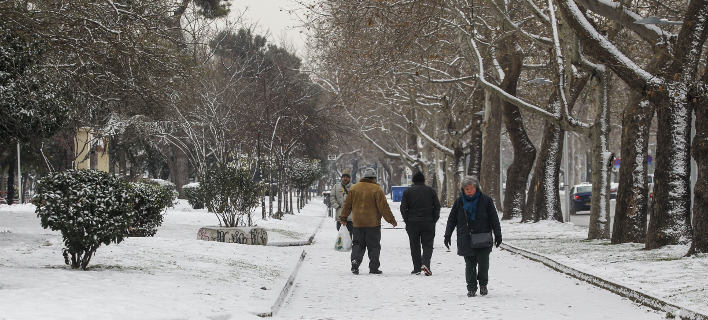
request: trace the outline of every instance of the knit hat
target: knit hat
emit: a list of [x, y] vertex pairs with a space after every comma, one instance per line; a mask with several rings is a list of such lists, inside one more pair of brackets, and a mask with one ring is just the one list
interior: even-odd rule
[[341, 177], [346, 177], [344, 176], [351, 178], [350, 171], [349, 169], [344, 169], [346, 170], [343, 170]]
[[425, 182], [425, 178], [422, 172], [420, 171], [419, 171], [415, 173], [412, 178], [413, 183], [421, 182]]
[[371, 168], [367, 168], [364, 173], [363, 177], [366, 178], [376, 178], [376, 171]]

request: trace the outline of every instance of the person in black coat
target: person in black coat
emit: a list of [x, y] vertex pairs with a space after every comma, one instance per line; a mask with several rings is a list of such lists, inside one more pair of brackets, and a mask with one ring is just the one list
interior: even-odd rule
[[[492, 250], [491, 233], [494, 233], [494, 242], [497, 247], [502, 243], [501, 229], [497, 212], [492, 199], [480, 191], [478, 179], [467, 176], [462, 182], [462, 192], [454, 203], [449, 215], [444, 240], [445, 246], [449, 249], [453, 230], [457, 227], [457, 254], [465, 258], [466, 268], [466, 278], [468, 297], [476, 296], [477, 284], [479, 283], [480, 295], [488, 295], [487, 283], [488, 284], [489, 257]], [[472, 243], [472, 237], [476, 239], [480, 238], [480, 243]]]
[[[424, 272], [426, 276], [432, 275], [430, 268], [430, 263], [432, 255], [435, 235], [435, 226], [440, 216], [440, 204], [435, 190], [425, 184], [425, 178], [422, 172], [418, 171], [413, 177], [413, 185], [405, 190], [402, 197], [400, 209], [408, 233], [412, 259], [414, 270], [410, 273], [418, 275]], [[421, 255], [421, 244], [423, 250]]]

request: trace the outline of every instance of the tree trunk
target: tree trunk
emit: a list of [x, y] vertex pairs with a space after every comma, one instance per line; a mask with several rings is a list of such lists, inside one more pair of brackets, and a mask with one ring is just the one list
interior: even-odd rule
[[6, 166], [1, 163], [0, 164], [0, 197], [8, 195], [7, 194], [7, 182], [8, 182], [6, 178]]
[[562, 137], [564, 132], [560, 127], [550, 123], [546, 123], [544, 127], [544, 131], [540, 154], [539, 154], [534, 172], [531, 189], [534, 189], [534, 198], [527, 198], [527, 208], [530, 200], [533, 207], [532, 211], [533, 221], [537, 222], [541, 220], [554, 220], [563, 222], [560, 204], [560, 200], [558, 188], [559, 182], [560, 163], [562, 158], [563, 141]]
[[608, 87], [606, 74], [599, 75], [600, 82], [596, 87], [597, 116], [590, 132], [590, 137], [592, 144], [593, 166], [591, 212], [589, 226], [588, 239], [610, 239], [610, 197], [609, 195], [610, 172], [614, 156], [609, 150], [609, 141], [610, 125], [609, 116], [610, 110], [608, 100]]
[[656, 162], [654, 193], [652, 208], [645, 245], [645, 249], [655, 249], [666, 245], [685, 244], [690, 243], [692, 234], [690, 215], [690, 132], [691, 114], [686, 105], [675, 101], [667, 102], [666, 106], [657, 108], [657, 118], [658, 122]]
[[692, 154], [697, 164], [697, 174], [696, 183], [694, 187], [693, 220], [693, 236], [691, 246], [686, 255], [689, 256], [699, 253], [708, 253], [708, 95], [708, 91], [706, 87], [708, 72], [705, 72], [703, 78], [699, 92], [700, 94], [697, 102], [692, 104], [695, 112], [695, 136], [692, 143]]
[[485, 130], [482, 152], [483, 151], [481, 168], [480, 183], [483, 193], [491, 197], [497, 207], [497, 211], [503, 211], [502, 204], [500, 197], [500, 154], [500, 149], [502, 117], [502, 110], [501, 99], [494, 95], [490, 97], [491, 108], [484, 110], [492, 113], [484, 116], [487, 120]]
[[[513, 162], [507, 170], [506, 187], [504, 195], [503, 215], [502, 219], [506, 220], [521, 216], [525, 205], [528, 178], [533, 166], [536, 156], [536, 149], [528, 137], [523, 124], [523, 120], [519, 108], [515, 105], [503, 100], [502, 104], [505, 126], [513, 147]], [[515, 96], [517, 91], [517, 86], [523, 64], [524, 54], [519, 50], [515, 50], [515, 46], [504, 45], [500, 61], [500, 65], [506, 72], [501, 88], [506, 92]], [[514, 38], [513, 44], [517, 44]]]
[[116, 162], [116, 138], [112, 135], [109, 139], [109, 141], [107, 146], [108, 150], [109, 164], [109, 172], [112, 176], [116, 174], [115, 170]]
[[611, 243], [616, 244], [632, 242], [639, 243], [645, 243], [648, 208], [647, 163], [649, 132], [654, 110], [650, 103], [637, 93], [633, 93], [633, 98], [624, 111], [622, 127], [621, 148], [622, 161], [619, 171], [619, 184], [616, 201]]
[[[16, 163], [16, 156], [11, 156], [10, 159], [9, 163], [10, 163], [8, 171], [7, 190], [7, 204], [11, 206], [14, 202], [15, 190], [15, 173], [16, 167], [13, 166], [13, 163]], [[11, 154], [17, 154], [12, 152], [11, 152]]]
[[536, 156], [536, 149], [528, 137], [523, 126], [523, 122], [518, 107], [509, 103], [505, 103], [504, 108], [507, 132], [508, 133], [512, 144], [514, 155], [512, 163], [507, 171], [506, 187], [504, 199], [504, 213], [502, 219], [506, 220], [522, 215], [526, 198], [528, 177], [531, 172]]
[[385, 158], [380, 158], [379, 160], [388, 179], [387, 180], [388, 182], [385, 189], [383, 190], [388, 194], [389, 194], [391, 190], [391, 186], [395, 185], [394, 184], [391, 165], [389, 162], [389, 159]]
[[[470, 149], [469, 160], [467, 171], [467, 175], [480, 179], [482, 159], [483, 140], [482, 125], [481, 125], [483, 118], [480, 116], [473, 116], [472, 120], [477, 124], [474, 129], [471, 130], [471, 136], [469, 148]], [[478, 90], [474, 95], [474, 101], [475, 105], [482, 105], [484, 101], [484, 90]]]
[[354, 158], [351, 160], [352, 166], [351, 175], [351, 179], [352, 183], [354, 183], [358, 182], [357, 175], [359, 168], [358, 169], [359, 158], [358, 158], [356, 153], [353, 154]]
[[451, 206], [454, 202], [458, 194], [456, 191], [459, 187], [460, 181], [456, 183], [456, 172], [455, 168], [456, 160], [451, 156], [443, 154], [445, 159], [444, 166], [445, 164], [445, 171], [446, 193], [446, 197], [445, 206]]

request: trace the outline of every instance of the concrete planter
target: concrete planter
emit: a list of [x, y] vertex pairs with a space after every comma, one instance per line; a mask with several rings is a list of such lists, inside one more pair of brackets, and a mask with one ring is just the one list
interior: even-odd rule
[[266, 245], [268, 241], [267, 231], [263, 228], [259, 227], [222, 227], [214, 226], [212, 227], [203, 227], [199, 229], [197, 236], [199, 240], [224, 242], [229, 243], [234, 243], [254, 245]]

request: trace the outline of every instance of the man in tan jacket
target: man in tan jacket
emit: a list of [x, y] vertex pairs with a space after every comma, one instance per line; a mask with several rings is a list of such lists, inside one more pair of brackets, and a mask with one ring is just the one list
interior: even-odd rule
[[362, 262], [365, 251], [368, 249], [369, 267], [371, 274], [379, 274], [383, 273], [379, 269], [380, 263], [379, 259], [381, 247], [380, 243], [381, 237], [381, 219], [382, 217], [396, 228], [397, 223], [390, 209], [383, 191], [380, 186], [376, 183], [376, 172], [370, 168], [364, 172], [364, 178], [360, 179], [358, 183], [352, 186], [346, 199], [340, 218], [340, 223], [345, 224], [349, 215], [352, 214], [353, 218], [353, 237], [351, 259], [351, 270], [353, 274], [359, 274], [359, 266]]

